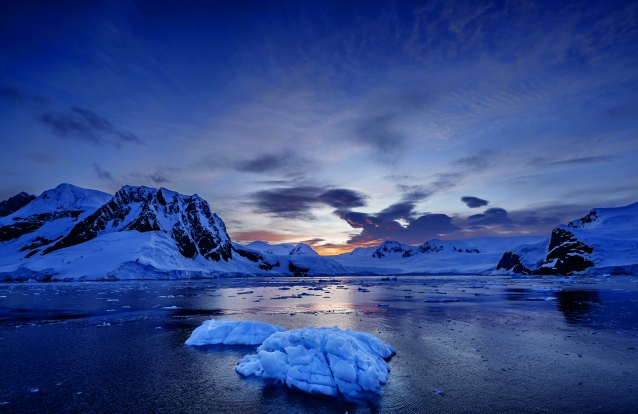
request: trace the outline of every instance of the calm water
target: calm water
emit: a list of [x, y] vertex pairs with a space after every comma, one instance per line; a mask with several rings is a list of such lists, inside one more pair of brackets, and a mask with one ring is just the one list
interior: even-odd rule
[[[0, 284], [0, 412], [108, 412], [327, 413], [543, 412], [552, 413], [611, 412], [638, 412], [638, 277], [590, 279], [521, 279], [452, 276], [448, 277], [398, 277], [396, 281], [373, 277], [325, 279], [242, 279], [195, 281], [162, 281]], [[312, 396], [253, 378], [243, 379], [233, 370], [238, 360], [255, 348], [214, 346], [196, 348], [183, 345], [194, 328], [209, 318], [265, 321], [293, 329], [308, 326], [335, 326], [374, 333], [398, 351], [390, 361], [391, 375], [380, 397], [356, 404]]]

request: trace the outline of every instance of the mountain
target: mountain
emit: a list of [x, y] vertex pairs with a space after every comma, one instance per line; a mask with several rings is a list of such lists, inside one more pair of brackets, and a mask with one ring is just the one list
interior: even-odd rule
[[188, 196], [163, 188], [125, 186], [114, 195], [63, 184], [47, 191], [17, 211], [0, 220], [0, 280], [102, 279], [184, 278], [257, 275], [296, 276], [345, 273], [343, 267], [331, 259], [319, 257], [308, 245], [275, 246], [279, 254], [265, 254], [233, 244], [221, 219], [212, 212], [208, 203], [197, 195]]
[[61, 237], [73, 227], [75, 223], [92, 213], [111, 197], [110, 195], [99, 191], [85, 189], [68, 184], [61, 184], [56, 188], [46, 191], [14, 212], [0, 219], [0, 240], [3, 244], [16, 240], [10, 245], [24, 247], [23, 251], [33, 250], [46, 245]]
[[286, 243], [278, 244], [271, 244], [261, 241], [255, 241], [245, 245], [246, 248], [270, 255], [304, 255], [319, 256], [317, 252], [308, 245], [303, 243], [299, 243], [296, 245]]
[[538, 243], [519, 246], [504, 253], [497, 266], [498, 271], [532, 275], [615, 274], [637, 273], [638, 269], [638, 202], [624, 207], [612, 208], [599, 208], [591, 210], [586, 216], [554, 229], [550, 237]]
[[226, 261], [232, 257], [232, 246], [223, 221], [211, 211], [207, 202], [196, 195], [185, 196], [163, 188], [158, 190], [154, 188], [125, 186], [116, 193], [114, 197], [92, 214], [80, 222], [61, 240], [44, 250], [43, 255], [60, 249], [86, 242], [100, 235], [115, 232], [136, 231], [141, 233], [156, 231], [161, 231], [169, 235], [175, 242], [180, 254], [188, 259], [200, 255], [206, 259], [216, 261], [222, 260]]
[[37, 197], [24, 192], [22, 192], [4, 201], [0, 202], [0, 217], [4, 217], [13, 213], [23, 207], [31, 201]]
[[340, 263], [351, 273], [364, 274], [444, 274], [478, 274], [487, 273], [494, 270], [496, 264], [506, 250], [524, 243], [536, 243], [543, 238], [531, 236], [501, 238], [491, 237], [456, 240], [441, 240], [435, 239], [418, 246], [410, 246], [394, 241], [385, 241], [376, 247], [362, 248], [355, 249], [351, 252], [335, 256], [334, 259]]
[[346, 269], [338, 262], [333, 258], [320, 256], [308, 245], [300, 243], [295, 246], [288, 244], [271, 245], [262, 241], [256, 241], [243, 246], [233, 242], [233, 251], [238, 255], [251, 261], [257, 264], [262, 271], [266, 271], [276, 275], [287, 276], [310, 276], [333, 275], [343, 275], [347, 273]]

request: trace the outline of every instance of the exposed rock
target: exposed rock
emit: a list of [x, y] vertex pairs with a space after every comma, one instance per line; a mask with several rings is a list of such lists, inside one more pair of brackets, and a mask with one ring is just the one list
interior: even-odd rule
[[523, 265], [520, 256], [512, 252], [507, 251], [509, 252], [505, 252], [497, 265], [496, 269], [499, 270], [503, 269], [513, 271], [514, 273], [526, 275], [532, 274], [532, 271]]
[[63, 248], [86, 242], [107, 231], [136, 231], [140, 232], [161, 231], [169, 234], [175, 241], [179, 251], [185, 258], [195, 258], [198, 254], [208, 260], [217, 261], [222, 260], [226, 261], [232, 257], [232, 246], [224, 224], [218, 216], [210, 211], [208, 203], [197, 195], [185, 196], [165, 189], [125, 186], [115, 194], [112, 199], [74, 227], [63, 239], [45, 250], [44, 254]]
[[23, 207], [37, 197], [35, 195], [31, 195], [25, 192], [20, 192], [20, 193], [4, 201], [0, 202], [0, 217], [4, 217], [9, 215], [17, 211]]

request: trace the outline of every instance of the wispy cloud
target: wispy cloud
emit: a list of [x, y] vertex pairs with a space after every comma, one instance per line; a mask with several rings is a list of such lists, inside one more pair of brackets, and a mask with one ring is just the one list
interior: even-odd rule
[[102, 180], [109, 181], [113, 181], [113, 177], [110, 171], [107, 170], [102, 168], [101, 166], [94, 162], [93, 167], [95, 172], [98, 178]]
[[88, 109], [79, 107], [72, 107], [69, 111], [53, 113], [54, 112], [47, 112], [40, 115], [39, 120], [44, 124], [51, 128], [51, 132], [57, 136], [64, 138], [71, 138], [99, 145], [112, 145], [116, 147], [120, 147], [124, 144], [143, 144], [143, 141], [135, 135], [130, 133], [124, 132], [115, 127], [112, 122], [105, 118]]

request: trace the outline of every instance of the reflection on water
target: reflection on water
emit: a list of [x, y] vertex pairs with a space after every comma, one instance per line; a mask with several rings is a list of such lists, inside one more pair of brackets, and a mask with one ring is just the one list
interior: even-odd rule
[[558, 308], [564, 315], [567, 321], [571, 323], [579, 323], [585, 321], [590, 320], [593, 315], [592, 310], [601, 304], [600, 294], [598, 291], [588, 290], [575, 291], [573, 290], [564, 290], [566, 291], [556, 292], [556, 294]]
[[[0, 412], [92, 411], [123, 412], [334, 413], [465, 412], [512, 412], [586, 412], [601, 405], [604, 412], [627, 412], [638, 404], [638, 383], [635, 354], [638, 340], [638, 283], [601, 282], [597, 286], [550, 278], [514, 280], [502, 277], [473, 277], [441, 276], [427, 277], [311, 279], [286, 278], [179, 281], [76, 283], [0, 284], [0, 405]], [[183, 345], [191, 332], [205, 320], [209, 319], [258, 320], [296, 329], [308, 326], [336, 326], [373, 333], [398, 350], [390, 362], [391, 374], [379, 401], [354, 404], [314, 397], [267, 382], [240, 378], [233, 369], [240, 358], [255, 349], [217, 346], [194, 348]]]

